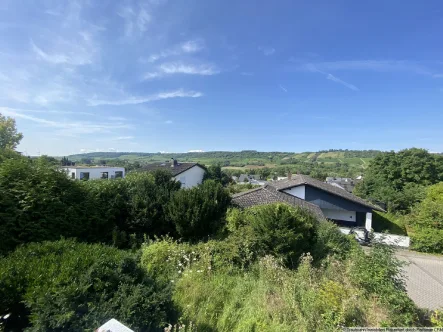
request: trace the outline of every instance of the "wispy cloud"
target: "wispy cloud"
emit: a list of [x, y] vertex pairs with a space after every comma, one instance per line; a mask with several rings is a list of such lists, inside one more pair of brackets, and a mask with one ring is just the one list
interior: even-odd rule
[[258, 50], [262, 52], [265, 56], [269, 56], [274, 54], [276, 52], [275, 48], [269, 47], [260, 47], [262, 46], [258, 47]]
[[113, 138], [110, 140], [117, 140], [115, 141], [124, 140], [130, 140], [134, 139], [134, 136], [120, 136], [118, 137]]
[[108, 116], [108, 120], [113, 121], [126, 121], [126, 118], [117, 116], [110, 116], [109, 118]]
[[124, 6], [119, 9], [117, 13], [124, 21], [124, 28], [125, 36], [129, 38], [133, 37], [137, 34], [142, 35], [147, 29], [147, 25], [151, 20], [151, 16], [144, 7], [135, 9], [131, 6]]
[[324, 74], [326, 79], [340, 84], [350, 89], [355, 91], [359, 91], [359, 89], [354, 85], [350, 83], [346, 82], [335, 76], [318, 68], [316, 65], [312, 64], [308, 64], [305, 68], [305, 70], [307, 70], [311, 72], [317, 73]]
[[62, 115], [62, 114], [83, 115], [88, 115], [92, 116], [96, 115], [95, 113], [80, 111], [74, 111], [54, 110], [49, 110], [43, 109], [39, 110], [31, 109], [21, 109], [6, 107], [0, 107], [0, 113], [5, 111], [8, 112], [31, 113], [52, 114], [58, 114]]
[[167, 120], [166, 119], [165, 124], [171, 124], [174, 122], [171, 120]]
[[166, 75], [182, 74], [193, 75], [209, 76], [219, 74], [220, 70], [215, 66], [211, 64], [203, 64], [197, 65], [189, 64], [185, 64], [181, 62], [173, 62], [169, 63], [164, 63], [157, 67], [157, 71], [145, 73], [142, 80], [148, 80], [162, 77]]
[[286, 93], [288, 90], [284, 87], [281, 85], [279, 85], [279, 88]]
[[204, 48], [204, 45], [202, 40], [198, 39], [199, 40], [190, 40], [185, 42], [181, 44], [181, 49], [186, 53], [194, 53], [200, 51]]
[[26, 120], [40, 124], [47, 127], [52, 127], [59, 130], [54, 134], [61, 136], [74, 136], [80, 134], [108, 133], [112, 132], [113, 130], [120, 129], [129, 129], [133, 127], [127, 124], [117, 123], [96, 123], [81, 121], [56, 121], [29, 115], [10, 110], [5, 110], [3, 107], [2, 113], [8, 116], [12, 117]]
[[322, 71], [330, 72], [341, 71], [365, 71], [388, 72], [409, 72], [421, 75], [428, 75], [436, 78], [443, 77], [443, 74], [437, 73], [431, 68], [436, 66], [437, 62], [420, 62], [401, 60], [350, 60], [346, 61], [338, 61], [316, 62], [309, 62], [305, 63], [301, 61], [292, 61], [294, 62], [298, 62], [295, 69], [302, 70], [312, 71], [312, 68]]
[[183, 74], [200, 75], [214, 75], [220, 73], [220, 71], [212, 65], [207, 65], [209, 64], [194, 66], [196, 65], [191, 65], [180, 63], [167, 63], [160, 65], [160, 69], [163, 73], [168, 74], [175, 74], [179, 73]]
[[73, 44], [66, 41], [63, 41], [60, 48], [62, 48], [70, 53], [63, 53], [59, 52], [49, 53], [44, 51], [39, 47], [31, 39], [31, 47], [34, 53], [41, 59], [47, 62], [54, 64], [58, 64], [79, 65], [87, 65], [92, 63], [93, 50], [86, 48], [79, 44]]
[[109, 105], [113, 105], [117, 106], [124, 105], [132, 105], [145, 103], [155, 101], [173, 98], [197, 98], [203, 96], [202, 92], [194, 91], [190, 91], [182, 89], [178, 89], [178, 90], [166, 92], [162, 92], [145, 97], [134, 97], [132, 96], [128, 98], [121, 99], [115, 100], [108, 100], [90, 99], [88, 102], [90, 106]]
[[354, 85], [346, 82], [336, 77], [331, 74], [328, 74], [326, 78], [327, 79], [337, 83], [341, 84], [350, 89], [355, 91], [359, 91], [359, 89]]
[[190, 54], [198, 52], [204, 49], [204, 41], [201, 39], [197, 39], [193, 40], [189, 40], [182, 43], [170, 49], [162, 51], [158, 53], [152, 54], [146, 59], [142, 57], [141, 61], [144, 62], [152, 63], [164, 58], [181, 55], [182, 54]]

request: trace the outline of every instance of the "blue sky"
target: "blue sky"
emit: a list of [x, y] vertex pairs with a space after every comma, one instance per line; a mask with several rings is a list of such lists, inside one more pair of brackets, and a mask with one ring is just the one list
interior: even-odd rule
[[192, 150], [212, 150], [309, 151], [332, 148], [396, 150], [414, 146], [443, 152], [443, 3], [438, 1], [289, 1], [135, 0], [131, 1], [95, 0], [50, 1], [3, 0], [0, 5], [0, 113], [14, 117], [24, 138], [18, 149], [29, 154], [65, 155], [89, 151], [109, 151], [182, 152]]

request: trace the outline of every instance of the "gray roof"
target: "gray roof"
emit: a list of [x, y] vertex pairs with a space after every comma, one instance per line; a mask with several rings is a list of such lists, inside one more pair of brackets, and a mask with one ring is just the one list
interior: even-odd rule
[[143, 169], [149, 171], [153, 171], [161, 169], [166, 170], [171, 172], [174, 177], [181, 173], [182, 173], [195, 166], [197, 166], [203, 169], [205, 169], [206, 168], [197, 163], [183, 163], [179, 162], [173, 167], [171, 167], [171, 162], [165, 162], [161, 163], [155, 163], [149, 164], [144, 166]]
[[291, 205], [295, 207], [300, 207], [308, 210], [312, 213], [317, 217], [321, 219], [325, 219], [324, 215], [320, 208], [316, 205], [305, 201], [297, 197], [290, 195], [286, 193], [277, 191], [276, 189], [266, 184], [264, 187], [253, 189], [248, 191], [233, 195], [232, 198], [232, 202], [236, 205], [240, 207], [245, 208], [258, 205], [263, 205], [273, 203], [285, 203]]
[[384, 211], [379, 207], [370, 203], [365, 200], [350, 193], [343, 189], [339, 188], [327, 183], [322, 182], [305, 175], [293, 175], [291, 179], [286, 179], [272, 182], [268, 184], [272, 186], [277, 190], [280, 191], [288, 189], [302, 185], [308, 185], [327, 192], [332, 194], [343, 198], [353, 202], [379, 211]]

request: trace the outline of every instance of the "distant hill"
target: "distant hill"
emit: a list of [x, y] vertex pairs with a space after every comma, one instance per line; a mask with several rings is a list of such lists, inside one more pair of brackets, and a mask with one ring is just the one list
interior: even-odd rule
[[69, 160], [80, 162], [88, 160], [94, 163], [105, 160], [108, 162], [113, 161], [124, 161], [146, 163], [153, 162], [166, 161], [174, 158], [183, 162], [198, 162], [202, 164], [209, 165], [218, 163], [227, 168], [247, 168], [273, 167], [284, 165], [299, 164], [299, 162], [333, 164], [337, 163], [346, 164], [352, 167], [360, 167], [365, 168], [365, 165], [381, 151], [375, 150], [332, 150], [313, 152], [294, 153], [290, 152], [260, 152], [253, 150], [245, 150], [240, 152], [220, 151], [200, 152], [178, 153], [148, 153], [126, 152], [95, 152], [68, 156]]

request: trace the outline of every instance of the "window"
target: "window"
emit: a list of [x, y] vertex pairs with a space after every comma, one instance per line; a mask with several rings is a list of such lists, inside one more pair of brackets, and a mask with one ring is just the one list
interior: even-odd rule
[[71, 178], [74, 179], [75, 179], [75, 172], [72, 172], [71, 174]]
[[101, 177], [99, 178], [104, 179], [108, 179], [108, 172], [101, 172]]
[[89, 180], [89, 176], [91, 174], [88, 172], [80, 172], [80, 179], [83, 180]]
[[123, 178], [123, 171], [115, 171], [115, 178]]

